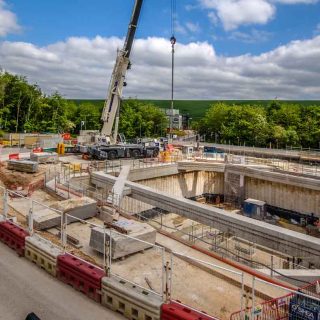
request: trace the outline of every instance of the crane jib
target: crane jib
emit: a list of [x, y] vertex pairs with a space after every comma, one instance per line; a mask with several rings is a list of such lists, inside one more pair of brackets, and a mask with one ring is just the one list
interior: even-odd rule
[[127, 59], [130, 55], [137, 26], [143, 2], [143, 0], [136, 0], [131, 20], [129, 26], [126, 39], [125, 41], [124, 50], [126, 53], [126, 55]]
[[141, 10], [142, 8], [143, 0], [135, 0], [135, 2], [132, 14], [123, 48], [118, 54], [118, 55], [111, 79], [105, 106], [101, 119], [103, 120], [103, 126], [101, 132], [102, 135], [109, 137], [111, 142], [115, 144], [118, 133], [119, 113], [120, 101], [122, 93], [122, 88], [124, 85], [124, 81], [127, 70], [129, 69], [130, 63], [129, 59], [131, 52]]
[[113, 92], [111, 96], [109, 107], [108, 112], [110, 113], [112, 109], [114, 99], [116, 90], [118, 85], [118, 83], [116, 80], [114, 88], [112, 92]]

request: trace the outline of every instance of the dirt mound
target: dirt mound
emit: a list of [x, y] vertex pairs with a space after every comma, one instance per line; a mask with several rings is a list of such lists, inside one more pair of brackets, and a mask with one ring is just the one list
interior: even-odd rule
[[31, 182], [34, 182], [42, 178], [42, 172], [40, 172], [33, 174], [8, 170], [6, 164], [2, 163], [0, 163], [0, 183], [6, 187], [7, 188], [13, 190], [15, 190], [19, 188], [26, 189]]

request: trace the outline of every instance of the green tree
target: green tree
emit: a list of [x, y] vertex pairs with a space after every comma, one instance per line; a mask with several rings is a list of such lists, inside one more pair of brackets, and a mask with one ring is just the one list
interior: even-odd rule
[[134, 99], [130, 99], [123, 102], [121, 106], [119, 126], [119, 132], [123, 133], [128, 139], [139, 137], [149, 137], [163, 135], [164, 131], [167, 127], [167, 120], [165, 114], [157, 107], [152, 104], [140, 102]]

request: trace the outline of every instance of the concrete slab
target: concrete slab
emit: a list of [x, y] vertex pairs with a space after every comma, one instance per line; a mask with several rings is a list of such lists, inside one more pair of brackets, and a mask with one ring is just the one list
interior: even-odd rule
[[[57, 202], [50, 207], [34, 212], [34, 227], [39, 230], [47, 229], [61, 225], [61, 216], [58, 211], [66, 213], [72, 216], [84, 220], [96, 216], [97, 212], [97, 202], [93, 199], [86, 197], [75, 199], [70, 199]], [[68, 216], [67, 222], [68, 224], [72, 222], [77, 221], [77, 219]]]
[[[134, 253], [142, 251], [151, 247], [155, 244], [156, 236], [156, 230], [152, 227], [146, 223], [126, 219], [122, 217], [115, 224], [128, 232], [128, 235], [122, 234], [118, 232], [113, 229], [111, 231], [111, 239], [112, 259], [116, 259], [130, 255]], [[96, 250], [101, 253], [105, 252], [104, 251], [103, 242], [104, 237], [103, 230], [104, 229], [97, 227], [91, 229], [90, 243], [90, 247]], [[106, 229], [106, 241], [110, 241], [110, 229]]]

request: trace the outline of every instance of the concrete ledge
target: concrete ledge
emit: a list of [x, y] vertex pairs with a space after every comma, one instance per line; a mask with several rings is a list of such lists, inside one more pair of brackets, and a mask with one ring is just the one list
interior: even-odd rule
[[223, 173], [225, 170], [225, 164], [220, 162], [210, 161], [201, 162], [195, 161], [180, 161], [182, 162], [178, 162], [177, 167], [179, 171], [206, 171], [210, 172], [210, 171]]
[[151, 167], [135, 169], [131, 169], [128, 180], [132, 181], [136, 181], [161, 177], [177, 174], [179, 173], [177, 164], [163, 164], [165, 165], [160, 165]]
[[262, 180], [283, 184], [295, 186], [308, 189], [315, 190], [320, 190], [320, 181], [319, 179], [296, 176], [289, 173], [283, 173], [275, 172], [271, 171], [261, 170], [247, 166], [235, 165], [227, 165], [225, 170], [230, 173], [239, 174], [250, 177]]
[[[318, 280], [319, 282], [320, 280], [320, 270], [318, 269], [314, 270], [310, 269], [306, 270], [307, 269], [276, 269], [274, 274], [273, 275], [274, 278], [285, 281], [299, 287], [306, 285], [308, 283], [313, 283]], [[268, 275], [270, 275], [270, 270], [266, 269], [260, 269], [259, 271], [264, 273]], [[281, 273], [280, 274], [276, 273], [277, 272]]]

